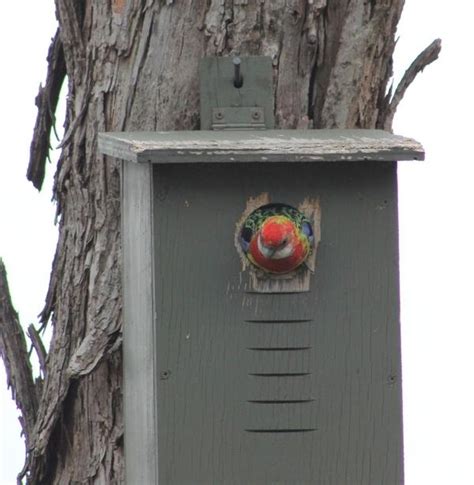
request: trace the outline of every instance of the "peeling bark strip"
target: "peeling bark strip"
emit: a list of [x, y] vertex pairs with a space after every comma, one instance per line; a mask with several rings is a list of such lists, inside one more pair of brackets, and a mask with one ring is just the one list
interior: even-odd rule
[[[45, 306], [40, 318], [44, 326], [51, 319], [54, 331], [46, 365], [46, 374], [34, 432], [31, 437], [31, 459], [28, 470], [29, 483], [119, 484], [123, 482], [121, 343], [122, 314], [121, 306], [119, 164], [115, 161], [97, 155], [97, 132], [102, 131], [143, 131], [197, 129], [199, 125], [199, 93], [198, 64], [201, 57], [234, 54], [272, 56], [277, 128], [313, 127], [324, 128], [373, 128], [391, 123], [378, 113], [384, 108], [386, 88], [392, 73], [392, 54], [395, 44], [394, 34], [404, 0], [353, 1], [338, 0], [191, 0], [186, 2], [139, 0], [103, 2], [98, 0], [55, 0], [68, 82], [66, 133], [55, 179], [54, 196], [57, 202], [59, 221], [59, 239]], [[48, 121], [33, 140], [30, 180], [39, 188], [44, 170]], [[51, 80], [60, 78], [50, 57]], [[41, 118], [48, 120], [46, 95]]]
[[27, 179], [31, 181], [38, 190], [42, 190], [41, 189], [45, 174], [45, 167], [49, 154], [51, 129], [54, 129], [55, 119], [55, 114], [60, 92], [66, 73], [66, 69], [61, 39], [58, 30], [53, 39], [47, 56], [48, 68], [45, 87], [40, 86], [38, 94], [34, 102], [38, 108], [38, 113], [37, 117], [30, 149], [30, 158], [27, 173]]
[[30, 448], [31, 439], [35, 423], [38, 406], [37, 390], [34, 383], [31, 366], [29, 361], [25, 337], [16, 312], [12, 304], [8, 286], [6, 270], [2, 260], [0, 258], [0, 354], [5, 366], [7, 378], [7, 384], [11, 391], [16, 404], [22, 415], [21, 424], [26, 443], [26, 450]]
[[27, 332], [32, 344], [32, 345], [36, 352], [38, 359], [42, 376], [45, 376], [46, 372], [46, 363], [47, 353], [38, 331], [36, 329], [32, 323], [28, 328]]

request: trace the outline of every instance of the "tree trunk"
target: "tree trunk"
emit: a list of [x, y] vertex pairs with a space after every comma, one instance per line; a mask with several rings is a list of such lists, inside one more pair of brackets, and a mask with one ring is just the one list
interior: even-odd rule
[[[395, 109], [387, 89], [392, 72], [392, 55], [395, 44], [394, 36], [404, 0], [191, 0], [187, 2], [131, 0], [96, 1], [56, 0], [68, 85], [66, 132], [55, 179], [54, 196], [57, 202], [59, 221], [59, 237], [46, 304], [41, 319], [44, 324], [50, 320], [54, 330], [47, 361], [43, 391], [29, 443], [27, 474], [30, 483], [62, 484], [67, 483], [122, 484], [124, 475], [123, 444], [121, 354], [121, 326], [120, 167], [117, 161], [97, 155], [97, 133], [101, 131], [188, 130], [199, 128], [199, 92], [198, 63], [202, 56], [244, 55], [265, 55], [273, 58], [276, 128], [367, 128], [384, 127]], [[47, 129], [35, 134], [37, 138], [49, 134]]]

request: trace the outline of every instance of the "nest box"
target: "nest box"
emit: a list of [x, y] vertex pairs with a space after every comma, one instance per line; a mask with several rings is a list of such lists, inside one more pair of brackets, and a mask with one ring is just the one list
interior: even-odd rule
[[[234, 61], [220, 58], [203, 60], [201, 75], [202, 131], [100, 133], [99, 148], [104, 154], [122, 159], [122, 219], [124, 310], [124, 387], [126, 467], [127, 483], [172, 485], [193, 484], [394, 484], [403, 482], [402, 422], [397, 207], [397, 161], [423, 159], [423, 148], [415, 141], [378, 130], [274, 130], [271, 98], [271, 63], [268, 59], [251, 58]], [[256, 208], [275, 203], [293, 206], [310, 221], [313, 230], [312, 249], [302, 265], [284, 274], [268, 273], [247, 260], [238, 239], [242, 223]]]

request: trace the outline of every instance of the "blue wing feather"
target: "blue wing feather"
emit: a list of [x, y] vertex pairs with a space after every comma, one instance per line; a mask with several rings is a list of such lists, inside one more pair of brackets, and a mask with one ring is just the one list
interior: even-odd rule
[[303, 221], [302, 226], [302, 231], [308, 238], [311, 242], [314, 238], [314, 235], [312, 227], [310, 223], [306, 221]]

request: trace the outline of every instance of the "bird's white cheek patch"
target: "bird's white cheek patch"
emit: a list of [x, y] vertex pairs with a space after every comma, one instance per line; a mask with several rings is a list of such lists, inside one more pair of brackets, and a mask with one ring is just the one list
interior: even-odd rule
[[283, 259], [288, 257], [292, 254], [293, 250], [293, 245], [289, 244], [273, 253], [272, 250], [262, 244], [261, 241], [260, 236], [258, 236], [257, 241], [258, 248], [262, 255], [267, 258], [276, 260]]
[[260, 233], [257, 238], [257, 243], [258, 249], [263, 256], [267, 258], [270, 258], [272, 254], [272, 251], [261, 243]]
[[289, 244], [287, 245], [281, 249], [280, 249], [273, 254], [272, 259], [283, 259], [289, 257], [293, 252], [293, 245]]

